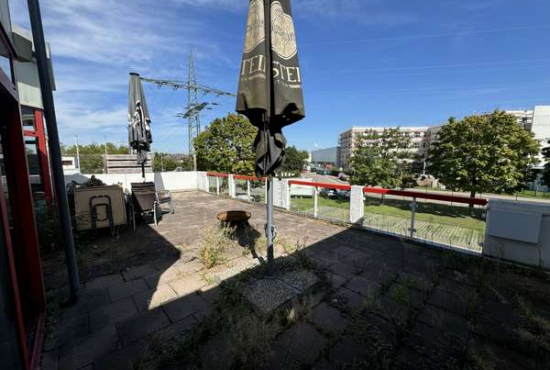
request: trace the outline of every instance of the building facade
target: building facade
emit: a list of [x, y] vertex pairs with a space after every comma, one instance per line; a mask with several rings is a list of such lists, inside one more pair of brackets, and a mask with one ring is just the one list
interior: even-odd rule
[[[535, 139], [540, 142], [541, 148], [548, 147], [550, 138], [550, 106], [536, 106], [531, 110], [508, 110], [506, 112], [515, 116], [519, 125], [520, 125], [533, 134]], [[416, 155], [418, 162], [426, 162], [428, 158], [428, 151], [432, 143], [438, 141], [438, 133], [445, 125], [425, 127], [399, 127], [400, 131], [407, 134], [411, 137], [411, 146], [410, 151]], [[385, 128], [381, 127], [353, 127], [353, 128], [339, 135], [340, 156], [339, 156], [340, 166], [345, 169], [349, 169], [349, 161], [354, 151], [360, 144], [367, 132], [372, 131], [381, 133]], [[539, 163], [536, 169], [542, 169], [546, 163], [542, 155], [538, 155]]]
[[[353, 128], [339, 135], [340, 159], [340, 166], [347, 170], [349, 167], [350, 160], [356, 148], [360, 146], [366, 135], [370, 132], [376, 132], [381, 134], [387, 127], [353, 127]], [[407, 135], [411, 138], [411, 145], [408, 150], [417, 157], [416, 161], [422, 162], [426, 159], [430, 143], [430, 139], [436, 135], [432, 134], [429, 127], [399, 127], [400, 132]]]
[[333, 148], [322, 149], [316, 150], [311, 152], [311, 159], [310, 163], [312, 163], [314, 167], [319, 167], [327, 169], [338, 169], [340, 166], [340, 147], [331, 147]]
[[[517, 119], [519, 124], [534, 135], [534, 137], [540, 144], [542, 148], [549, 147], [548, 142], [550, 139], [550, 106], [535, 106], [533, 110], [527, 110], [505, 111], [508, 113], [514, 115]], [[538, 169], [542, 169], [546, 163], [541, 153], [538, 158], [539, 162], [536, 168]]]

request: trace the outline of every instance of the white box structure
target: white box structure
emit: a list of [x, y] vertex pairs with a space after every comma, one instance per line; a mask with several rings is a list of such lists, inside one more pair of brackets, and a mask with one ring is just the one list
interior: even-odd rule
[[506, 201], [502, 200], [490, 200], [488, 209], [486, 233], [483, 254], [492, 257], [544, 268], [550, 268], [550, 204]]

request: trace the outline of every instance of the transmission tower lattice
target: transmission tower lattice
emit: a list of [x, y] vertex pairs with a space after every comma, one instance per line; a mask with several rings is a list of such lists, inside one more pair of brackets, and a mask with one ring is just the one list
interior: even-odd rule
[[192, 155], [194, 159], [194, 167], [196, 171], [196, 158], [193, 143], [195, 139], [201, 132], [200, 113], [206, 109], [210, 111], [211, 107], [219, 104], [215, 102], [199, 102], [199, 93], [203, 96], [208, 95], [236, 97], [235, 94], [214, 88], [199, 84], [196, 78], [195, 70], [194, 55], [192, 51], [190, 58], [188, 73], [188, 78], [187, 82], [171, 80], [163, 80], [141, 77], [142, 81], [156, 84], [160, 88], [165, 87], [169, 87], [175, 90], [186, 89], [188, 95], [187, 99], [186, 112], [175, 115], [187, 120], [189, 147], [188, 146], [189, 155]]
[[[188, 103], [186, 109], [188, 113], [196, 111], [199, 107], [198, 90], [198, 85], [195, 73], [194, 56], [193, 52], [191, 52], [189, 64], [187, 89], [188, 91]], [[196, 160], [194, 147], [193, 143], [195, 138], [199, 135], [201, 130], [199, 110], [194, 114], [186, 114], [188, 122], [188, 133], [189, 155], [194, 157], [195, 165], [195, 171], [196, 169]]]

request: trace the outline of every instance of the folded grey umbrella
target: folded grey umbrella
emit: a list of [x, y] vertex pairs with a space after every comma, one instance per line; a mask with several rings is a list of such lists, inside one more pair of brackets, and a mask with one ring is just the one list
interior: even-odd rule
[[299, 67], [295, 32], [289, 0], [250, 0], [243, 58], [241, 67], [236, 111], [247, 117], [259, 130], [255, 141], [256, 157], [256, 175], [261, 176], [273, 175], [284, 161], [286, 142], [282, 129], [304, 118], [305, 114], [301, 72]]
[[129, 144], [131, 148], [135, 150], [138, 156], [138, 164], [144, 166], [147, 160], [147, 154], [151, 149], [152, 138], [150, 125], [151, 121], [141, 81], [139, 75], [135, 73], [130, 74], [129, 94], [128, 117], [128, 126]]

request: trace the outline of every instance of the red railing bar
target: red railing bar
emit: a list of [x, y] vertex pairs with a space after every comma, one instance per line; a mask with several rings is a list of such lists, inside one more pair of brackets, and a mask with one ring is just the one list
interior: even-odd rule
[[327, 188], [341, 190], [347, 190], [345, 191], [351, 190], [351, 186], [331, 183], [321, 183], [309, 182], [296, 180], [292, 180], [288, 182], [290, 185], [294, 185], [309, 186], [314, 187]]
[[238, 175], [233, 175], [234, 179], [239, 180], [257, 181], [265, 181], [265, 178], [259, 178], [254, 176]]
[[443, 201], [465, 204], [469, 204], [478, 205], [484, 206], [488, 204], [487, 199], [474, 198], [455, 196], [446, 195], [429, 193], [408, 191], [403, 191], [378, 188], [365, 187], [362, 192], [366, 193], [383, 194], [387, 195], [402, 196], [412, 198], [425, 199]]
[[224, 178], [228, 178], [228, 176], [230, 175], [221, 173], [213, 172], [207, 172], [207, 176], [216, 177]]

